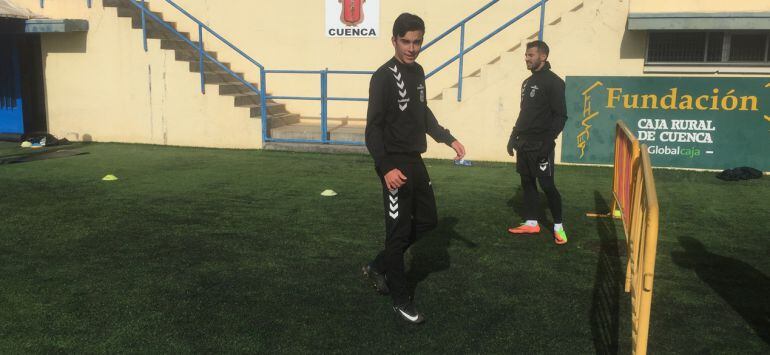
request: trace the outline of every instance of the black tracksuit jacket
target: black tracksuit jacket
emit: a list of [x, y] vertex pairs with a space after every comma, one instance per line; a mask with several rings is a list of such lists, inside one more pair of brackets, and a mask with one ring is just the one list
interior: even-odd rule
[[567, 119], [567, 113], [565, 95], [565, 82], [550, 70], [550, 62], [545, 62], [544, 67], [539, 71], [533, 71], [532, 75], [522, 83], [521, 92], [521, 107], [519, 116], [511, 135], [521, 142], [529, 142], [538, 141], [544, 143], [553, 143], [563, 129]]
[[370, 82], [369, 97], [365, 135], [366, 145], [380, 173], [385, 174], [396, 167], [395, 162], [403, 156], [418, 156], [427, 150], [426, 133], [438, 142], [450, 145], [455, 139], [448, 130], [439, 125], [436, 118], [427, 105], [424, 69], [419, 64], [405, 65], [392, 58], [378, 69], [373, 75]]

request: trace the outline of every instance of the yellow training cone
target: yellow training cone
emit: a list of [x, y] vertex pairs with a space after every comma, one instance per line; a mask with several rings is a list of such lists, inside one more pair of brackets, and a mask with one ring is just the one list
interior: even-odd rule
[[321, 195], [327, 197], [335, 196], [338, 194], [334, 191], [329, 189], [322, 191]]
[[103, 181], [115, 181], [119, 179], [114, 175], [110, 174], [109, 174], [102, 178]]

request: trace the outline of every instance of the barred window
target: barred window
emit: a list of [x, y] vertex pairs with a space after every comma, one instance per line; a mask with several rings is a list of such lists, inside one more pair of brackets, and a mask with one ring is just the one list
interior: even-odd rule
[[743, 63], [753, 65], [770, 65], [770, 32], [734, 32], [712, 31], [705, 32], [691, 31], [677, 31], [661, 32], [655, 31], [649, 33], [646, 59], [647, 63], [681, 63], [738, 64]]

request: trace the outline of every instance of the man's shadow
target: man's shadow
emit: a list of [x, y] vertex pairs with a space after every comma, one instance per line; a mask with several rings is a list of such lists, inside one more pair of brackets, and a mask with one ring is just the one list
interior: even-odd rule
[[750, 265], [742, 261], [709, 252], [699, 240], [691, 237], [682, 236], [678, 238], [680, 245], [684, 248], [684, 252], [673, 252], [672, 256], [674, 263], [683, 268], [693, 269], [699, 278], [707, 284], [729, 304], [753, 329], [758, 336], [766, 343], [770, 344], [770, 303], [767, 299], [770, 294], [770, 278]]
[[407, 260], [407, 287], [410, 296], [414, 297], [414, 293], [417, 285], [426, 279], [432, 273], [440, 272], [448, 269], [451, 265], [451, 258], [448, 251], [452, 241], [460, 241], [468, 248], [475, 248], [479, 245], [456, 233], [455, 228], [459, 220], [454, 217], [446, 217], [439, 221], [437, 229], [418, 239], [408, 250], [410, 260]]
[[[614, 223], [611, 218], [595, 218], [596, 228], [599, 239], [598, 258], [594, 283], [590, 316], [590, 320], [596, 354], [617, 354], [619, 350], [619, 328], [620, 298], [623, 291], [625, 279], [624, 278], [625, 264], [621, 262], [620, 244]], [[599, 192], [595, 190], [595, 211], [608, 211], [610, 208]]]
[[[507, 201], [507, 206], [513, 209], [516, 216], [513, 217], [514, 221], [511, 227], [517, 227], [516, 222], [524, 223], [526, 212], [526, 207], [524, 203], [524, 194], [522, 186], [518, 184], [514, 196]], [[542, 229], [547, 230], [551, 230], [553, 227], [553, 223], [548, 220], [546, 211], [549, 207], [547, 197], [538, 187], [539, 200], [538, 215], [537, 219]]]

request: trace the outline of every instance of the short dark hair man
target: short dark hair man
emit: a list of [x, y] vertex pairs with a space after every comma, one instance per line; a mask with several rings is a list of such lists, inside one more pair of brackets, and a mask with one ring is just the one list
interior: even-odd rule
[[370, 82], [367, 121], [365, 132], [366, 145], [375, 163], [375, 169], [382, 183], [386, 226], [385, 249], [379, 253], [373, 261], [363, 267], [363, 274], [381, 294], [391, 294], [394, 304], [393, 309], [403, 319], [411, 323], [422, 323], [425, 319], [416, 309], [407, 289], [404, 262], [404, 252], [416, 239], [418, 233], [423, 233], [435, 228], [437, 224], [437, 215], [432, 185], [421, 156], [427, 149], [426, 133], [437, 141], [451, 146], [457, 154], [455, 160], [463, 159], [465, 152], [463, 145], [452, 136], [449, 131], [439, 125], [434, 115], [427, 105], [424, 69], [415, 61], [421, 49], [425, 28], [423, 20], [415, 15], [403, 13], [394, 21], [392, 42], [395, 52], [394, 57], [380, 67], [373, 75]]
[[539, 212], [539, 202], [536, 179], [545, 193], [554, 221], [554, 240], [557, 245], [567, 243], [567, 236], [562, 224], [562, 200], [554, 181], [554, 156], [555, 140], [563, 129], [567, 119], [564, 81], [551, 71], [551, 67], [548, 61], [549, 48], [544, 41], [534, 41], [527, 44], [525, 60], [528, 69], [532, 71], [532, 75], [523, 82], [521, 90], [521, 110], [517, 121], [512, 131], [507, 147], [509, 155], [514, 156], [514, 150], [518, 151], [517, 167], [524, 193], [525, 210], [524, 215], [525, 222], [518, 227], [507, 229], [511, 234], [536, 234], [541, 231], [537, 219]]

